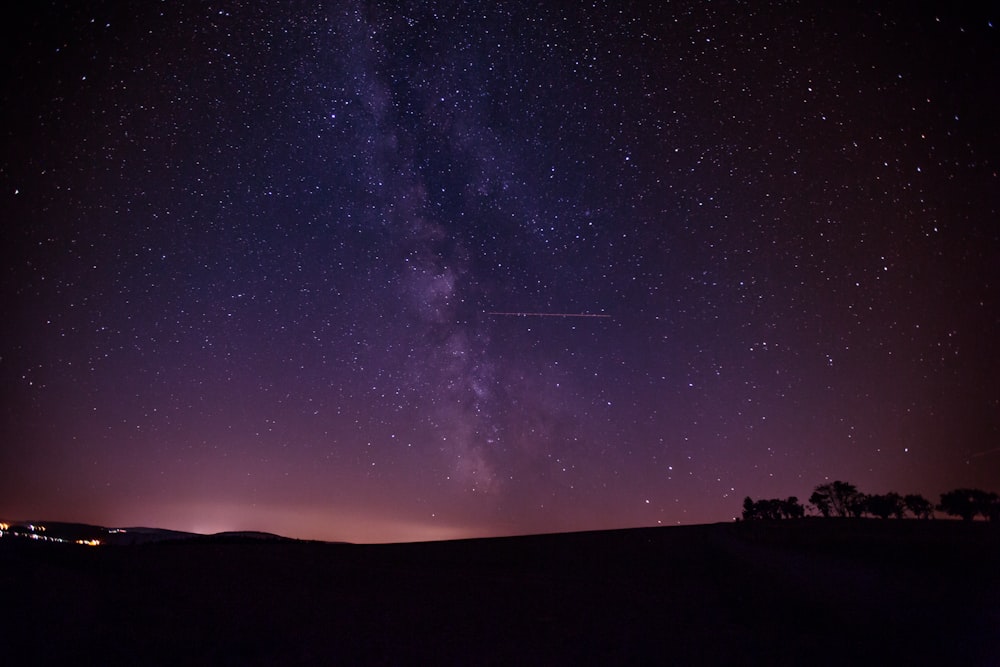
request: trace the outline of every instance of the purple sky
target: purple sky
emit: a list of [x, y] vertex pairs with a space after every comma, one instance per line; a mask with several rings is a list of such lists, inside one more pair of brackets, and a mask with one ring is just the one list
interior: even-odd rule
[[[867, 492], [938, 493], [963, 485], [1000, 491], [1000, 155], [997, 9], [920, 9], [908, 3], [595, 3], [570, 9], [435, 3], [133, 3], [27, 4], [5, 19], [0, 204], [3, 214], [5, 324], [0, 341], [0, 516], [209, 531], [252, 529], [329, 540], [392, 541], [730, 520], [745, 497], [800, 496], [829, 479], [845, 479]], [[542, 317], [493, 313], [601, 314], [609, 317]]]

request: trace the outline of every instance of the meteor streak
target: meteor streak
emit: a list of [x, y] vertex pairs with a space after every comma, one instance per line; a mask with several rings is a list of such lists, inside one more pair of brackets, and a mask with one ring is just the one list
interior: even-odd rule
[[1000, 453], [1000, 447], [974, 453], [969, 456], [970, 459], [988, 455], [996, 453]]
[[529, 317], [547, 317], [570, 318], [611, 318], [609, 314], [587, 313], [559, 313], [537, 312], [506, 312], [490, 311], [483, 314], [494, 316]]

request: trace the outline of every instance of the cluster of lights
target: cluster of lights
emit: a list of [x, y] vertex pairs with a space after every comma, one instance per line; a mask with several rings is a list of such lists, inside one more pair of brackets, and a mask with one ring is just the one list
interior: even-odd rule
[[15, 526], [14, 529], [10, 529], [9, 524], [2, 524], [6, 527], [0, 531], [0, 536], [7, 535], [26, 538], [36, 540], [40, 540], [52, 542], [67, 542], [68, 540], [41, 534], [44, 530], [44, 526], [31, 525], [23, 526], [32, 532], [22, 532], [18, 530], [19, 526]]
[[[47, 531], [45, 526], [36, 524], [15, 525], [12, 527], [8, 522], [0, 522], [0, 537], [11, 536], [51, 542], [68, 543], [71, 541], [69, 540], [43, 534]], [[78, 544], [92, 546], [99, 546], [102, 542], [97, 539], [79, 539], [72, 542]], [[122, 530], [115, 530], [109, 532], [125, 532]], [[22, 532], [25, 530], [29, 532]]]

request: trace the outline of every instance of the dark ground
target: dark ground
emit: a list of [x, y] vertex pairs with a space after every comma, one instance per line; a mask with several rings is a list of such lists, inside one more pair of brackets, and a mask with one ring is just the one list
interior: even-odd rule
[[357, 545], [227, 538], [209, 538], [133, 546], [80, 547], [9, 538], [0, 540], [0, 611], [7, 655], [24, 655], [15, 664], [335, 665], [340, 664], [503, 665], [524, 664], [1000, 665], [1000, 532], [995, 525], [949, 521], [806, 520], [796, 522], [725, 524], [401, 545]]

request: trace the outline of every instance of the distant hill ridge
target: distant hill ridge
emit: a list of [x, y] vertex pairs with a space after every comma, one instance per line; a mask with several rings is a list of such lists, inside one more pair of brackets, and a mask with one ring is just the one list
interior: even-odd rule
[[106, 545], [132, 545], [181, 540], [266, 541], [292, 541], [292, 539], [275, 534], [261, 531], [228, 531], [212, 534], [204, 534], [167, 529], [138, 526], [122, 528], [112, 528], [89, 524], [66, 522], [29, 520], [31, 521], [0, 521], [0, 537], [18, 538], [54, 542], [67, 542]]

